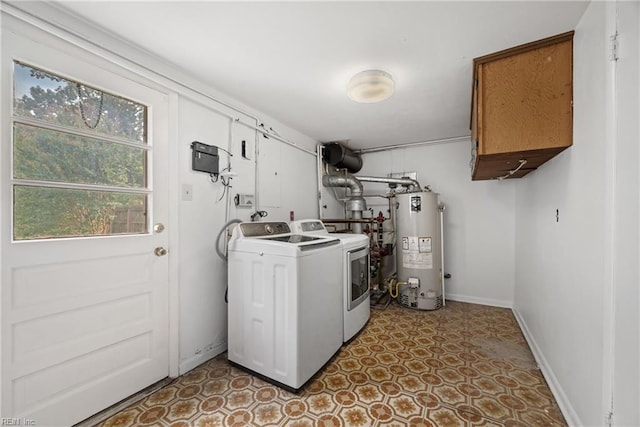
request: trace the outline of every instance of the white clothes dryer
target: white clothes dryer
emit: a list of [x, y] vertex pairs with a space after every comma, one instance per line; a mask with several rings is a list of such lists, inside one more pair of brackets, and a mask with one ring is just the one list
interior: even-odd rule
[[342, 246], [341, 264], [342, 268], [341, 282], [343, 287], [343, 301], [342, 305], [343, 327], [343, 343], [347, 342], [363, 329], [370, 317], [370, 304], [369, 300], [370, 292], [370, 245], [369, 238], [363, 234], [329, 233], [320, 220], [312, 219], [294, 221], [289, 224], [293, 232], [307, 235], [328, 236], [340, 239]]
[[283, 222], [241, 223], [235, 227], [228, 245], [228, 361], [286, 389], [296, 392], [333, 357], [342, 345], [343, 330], [342, 319], [342, 291], [340, 285], [341, 273], [333, 267], [342, 250], [339, 239], [328, 236], [315, 236], [292, 234], [287, 223]]

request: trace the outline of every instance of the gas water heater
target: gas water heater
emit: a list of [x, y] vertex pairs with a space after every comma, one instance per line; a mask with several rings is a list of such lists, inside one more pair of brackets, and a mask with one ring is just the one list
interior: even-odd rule
[[436, 310], [443, 306], [443, 266], [441, 214], [444, 208], [438, 203], [438, 194], [428, 191], [417, 192], [397, 193], [396, 198], [396, 248], [397, 280], [396, 286], [397, 300], [400, 304], [408, 307], [423, 310]]

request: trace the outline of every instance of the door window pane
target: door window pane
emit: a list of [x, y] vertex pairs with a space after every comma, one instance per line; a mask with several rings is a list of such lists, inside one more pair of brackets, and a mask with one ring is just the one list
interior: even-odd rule
[[89, 184], [99, 184], [112, 186], [141, 188], [146, 186], [146, 171], [145, 166], [146, 154], [145, 150], [125, 145], [75, 135], [34, 126], [15, 123], [14, 128], [14, 178], [22, 179]]
[[147, 108], [139, 103], [101, 91], [79, 82], [75, 82], [31, 66], [14, 62], [14, 115], [36, 119], [60, 125], [81, 129], [90, 129], [96, 132], [124, 138], [143, 143], [147, 141], [146, 122]]
[[146, 216], [147, 196], [143, 194], [122, 193], [25, 186], [15, 185], [14, 190], [14, 239], [18, 240], [89, 236], [96, 236], [146, 233]]

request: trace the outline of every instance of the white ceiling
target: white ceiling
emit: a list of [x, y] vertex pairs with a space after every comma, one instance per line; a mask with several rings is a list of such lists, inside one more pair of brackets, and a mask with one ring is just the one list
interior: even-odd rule
[[[354, 2], [332, 1], [319, 2], [113, 1], [108, 2], [58, 1], [66, 8], [129, 41], [189, 71], [193, 76], [243, 103], [259, 110], [319, 141], [349, 140], [352, 148], [366, 148], [442, 139], [469, 135], [472, 58], [574, 29], [588, 4], [584, 1], [471, 1]], [[346, 97], [346, 85], [352, 75], [364, 69], [383, 69], [394, 76], [396, 92], [390, 99], [376, 104], [358, 104]]]

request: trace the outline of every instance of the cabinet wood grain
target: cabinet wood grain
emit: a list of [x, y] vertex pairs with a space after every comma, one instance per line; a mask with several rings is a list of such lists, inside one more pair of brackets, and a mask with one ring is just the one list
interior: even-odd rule
[[[570, 32], [474, 59], [474, 68], [471, 127], [475, 153], [472, 176], [473, 180], [512, 178], [524, 176], [568, 147], [572, 145], [573, 119], [572, 92], [572, 46], [573, 32]], [[518, 171], [510, 173], [519, 167]]]

